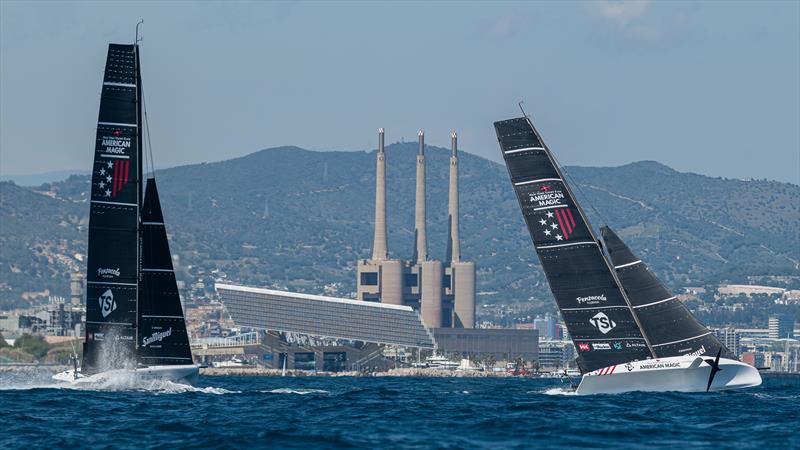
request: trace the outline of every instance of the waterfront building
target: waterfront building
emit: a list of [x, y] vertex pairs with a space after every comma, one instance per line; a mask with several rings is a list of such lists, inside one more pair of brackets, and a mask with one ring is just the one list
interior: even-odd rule
[[574, 347], [571, 342], [563, 341], [548, 341], [544, 340], [539, 342], [539, 364], [540, 368], [552, 370], [566, 368], [575, 357]]
[[384, 347], [400, 347], [432, 351], [435, 346], [433, 335], [423, 324], [420, 314], [409, 306], [378, 303], [224, 284], [217, 283], [216, 290], [236, 326], [258, 330], [263, 333], [262, 360], [267, 367], [306, 370], [321, 370], [332, 367], [357, 370], [366, 367], [385, 370], [391, 366], [382, 355]]
[[794, 318], [786, 314], [776, 314], [769, 317], [769, 338], [773, 339], [794, 338]]
[[491, 356], [498, 361], [512, 361], [518, 358], [528, 361], [539, 361], [539, 331], [531, 329], [515, 329], [477, 328], [469, 329], [447, 328], [439, 328], [432, 330], [437, 346], [437, 350], [446, 354], [457, 353], [462, 356], [473, 360]]
[[431, 259], [427, 250], [425, 189], [426, 173], [424, 133], [419, 131], [419, 148], [416, 160], [414, 255], [411, 261], [391, 259], [387, 247], [386, 200], [386, 166], [384, 146], [384, 131], [381, 127], [376, 158], [375, 225], [372, 257], [357, 262], [357, 298], [362, 301], [377, 302], [390, 305], [404, 305], [420, 311], [423, 321], [428, 328], [475, 328], [475, 263], [461, 260], [459, 229], [458, 172], [457, 133], [451, 134], [451, 147], [449, 183], [447, 256], [445, 261]]
[[724, 346], [734, 354], [737, 358], [740, 354], [740, 336], [737, 330], [731, 327], [726, 327], [713, 330], [716, 336]]
[[540, 336], [544, 339], [549, 340], [558, 340], [557, 323], [556, 318], [549, 313], [546, 313], [544, 317], [538, 316], [534, 319], [534, 328], [539, 331]]

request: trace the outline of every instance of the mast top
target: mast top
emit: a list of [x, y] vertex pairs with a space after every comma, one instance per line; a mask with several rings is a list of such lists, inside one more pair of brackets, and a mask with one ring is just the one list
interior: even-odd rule
[[141, 40], [141, 38], [139, 36], [139, 26], [144, 23], [143, 19], [139, 19], [141, 20], [136, 24], [135, 31], [136, 29], [134, 45], [137, 45]]
[[522, 113], [525, 118], [529, 118], [528, 114], [525, 111], [522, 105], [524, 104], [524, 101], [520, 101], [519, 100], [518, 105]]

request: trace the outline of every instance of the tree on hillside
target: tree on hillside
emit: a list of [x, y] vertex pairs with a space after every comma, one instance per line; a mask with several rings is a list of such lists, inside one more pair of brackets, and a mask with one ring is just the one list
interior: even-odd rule
[[14, 347], [19, 350], [23, 351], [39, 359], [43, 358], [47, 354], [51, 347], [45, 340], [43, 336], [39, 335], [24, 334], [14, 342]]
[[0, 333], [0, 348], [9, 347], [8, 343], [5, 340], [2, 335], [2, 333]]

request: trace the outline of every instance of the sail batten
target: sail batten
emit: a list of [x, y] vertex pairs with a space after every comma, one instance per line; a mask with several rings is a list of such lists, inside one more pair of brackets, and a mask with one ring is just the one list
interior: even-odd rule
[[650, 358], [653, 354], [612, 268], [603, 253], [585, 216], [548, 149], [528, 119], [523, 117], [494, 123], [500, 147], [525, 221], [549, 284], [567, 328], [578, 352], [578, 365], [583, 373], [611, 365]]

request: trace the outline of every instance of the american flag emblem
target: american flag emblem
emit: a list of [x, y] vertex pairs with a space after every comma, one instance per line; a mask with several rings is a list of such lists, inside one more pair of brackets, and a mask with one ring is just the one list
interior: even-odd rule
[[558, 241], [567, 241], [575, 229], [576, 223], [572, 213], [569, 207], [562, 207], [549, 210], [544, 213], [538, 222], [543, 228], [543, 233], [548, 237], [553, 237]]
[[122, 190], [129, 180], [130, 168], [130, 160], [120, 160], [110, 161], [103, 162], [98, 172], [100, 179], [98, 186], [103, 196], [113, 198], [117, 196]]

